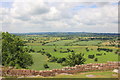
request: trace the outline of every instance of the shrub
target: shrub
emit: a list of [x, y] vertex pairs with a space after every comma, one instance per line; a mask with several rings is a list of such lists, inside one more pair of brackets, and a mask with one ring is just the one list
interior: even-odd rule
[[88, 53], [89, 50], [87, 46], [86, 50]]
[[54, 53], [55, 52], [58, 50], [54, 49]]
[[93, 55], [88, 55], [88, 58], [92, 59], [96, 56]]
[[60, 65], [65, 66], [69, 65], [65, 63], [67, 62], [64, 62]]
[[51, 62], [56, 62], [58, 58], [52, 57], [50, 57], [48, 61]]
[[67, 59], [65, 58], [59, 58], [58, 60], [57, 58], [57, 63], [61, 63], [65, 61]]
[[103, 53], [99, 54], [99, 53], [95, 55], [97, 56], [101, 56], [102, 54]]
[[35, 50], [31, 49], [30, 48], [29, 52], [35, 52]]
[[110, 52], [114, 51], [111, 49], [101, 48], [97, 48], [98, 51], [103, 51]]
[[49, 64], [45, 64], [43, 65], [45, 69], [50, 67], [47, 65]]
[[40, 50], [38, 51], [36, 52], [39, 53], [42, 51]]
[[106, 53], [103, 54], [106, 55]]
[[77, 65], [84, 64], [84, 63], [86, 60], [83, 56], [85, 55], [80, 53], [81, 54], [78, 54], [73, 53], [67, 57], [65, 63], [66, 61], [66, 65], [73, 66]]
[[94, 61], [97, 62], [98, 60], [98, 58], [95, 58]]
[[46, 55], [48, 58], [51, 57], [51, 54], [47, 53], [46, 54]]

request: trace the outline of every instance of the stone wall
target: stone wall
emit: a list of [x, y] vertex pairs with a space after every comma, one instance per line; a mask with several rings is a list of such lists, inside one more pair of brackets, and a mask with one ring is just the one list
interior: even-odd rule
[[43, 77], [51, 76], [55, 76], [57, 74], [67, 73], [68, 74], [74, 74], [75, 73], [88, 71], [89, 73], [89, 71], [104, 70], [109, 70], [118, 69], [120, 65], [120, 62], [108, 62], [106, 63], [94, 63], [90, 64], [92, 63], [88, 64], [81, 65], [77, 65], [74, 67], [65, 67], [61, 69], [57, 69], [42, 71], [29, 70], [25, 69], [19, 69], [7, 68], [3, 67], [2, 70], [2, 76], [28, 76], [26, 77], [33, 76], [45, 76]]

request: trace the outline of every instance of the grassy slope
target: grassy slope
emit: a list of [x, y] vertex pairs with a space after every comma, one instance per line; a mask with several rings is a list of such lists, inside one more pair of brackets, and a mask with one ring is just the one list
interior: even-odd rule
[[59, 40], [61, 41], [51, 42], [44, 45], [53, 45], [53, 44], [61, 46], [65, 45], [67, 43], [73, 42], [75, 40]]
[[62, 66], [60, 64], [47, 62], [47, 57], [38, 53], [30, 53], [33, 57], [34, 63], [30, 68], [29, 66], [30, 69], [37, 70], [46, 70], [43, 66], [44, 64], [48, 64], [50, 68], [48, 69], [55, 69], [62, 68]]
[[[67, 53], [60, 53], [60, 51], [66, 51], [67, 49], [68, 48], [75, 51], [75, 53], [84, 53], [85, 55], [84, 57], [88, 60], [84, 63], [103, 63], [109, 61], [118, 61], [118, 55], [114, 54], [114, 52], [108, 52], [110, 53], [103, 51], [98, 52], [96, 49], [98, 48], [97, 46], [93, 46], [93, 45], [97, 45], [101, 42], [103, 41], [92, 40], [94, 41], [81, 41], [73, 43], [74, 44], [78, 44], [83, 46], [62, 46], [65, 45], [67, 43], [73, 42], [75, 40], [59, 40], [61, 41], [51, 42], [43, 46], [40, 46], [40, 44], [32, 43], [33, 46], [29, 46], [29, 47], [35, 49], [33, 50], [38, 51], [42, 49], [42, 48], [46, 49], [44, 51], [49, 53], [53, 56], [58, 57], [56, 58], [67, 57], [70, 53], [71, 55], [71, 52]], [[34, 61], [34, 65], [31, 66], [30, 69], [40, 70], [44, 70], [43, 64], [47, 64], [46, 63], [51, 67], [48, 69], [60, 68], [64, 67], [60, 65], [61, 64], [47, 62], [47, 57], [43, 55], [42, 55], [39, 53], [30, 53], [33, 57]], [[97, 58], [98, 58], [98, 62], [94, 62], [94, 59], [89, 59], [88, 56], [89, 55], [91, 54], [94, 54], [96, 59]], [[102, 53], [102, 54], [106, 53], [106, 55], [98, 56], [95, 55], [98, 53]], [[111, 48], [115, 50], [117, 48], [112, 47], [104, 46], [103, 47], [107, 48]], [[86, 48], [88, 47], [90, 51], [88, 52], [86, 52]], [[54, 44], [59, 46], [46, 46], [48, 45], [52, 45]], [[54, 52], [54, 49], [57, 49], [57, 52]], [[91, 50], [92, 49], [94, 50]]]
[[[118, 55], [114, 54], [114, 52], [111, 53], [111, 52], [108, 53], [104, 51], [98, 52], [97, 52], [96, 48], [98, 47], [94, 46], [89, 47], [90, 50], [91, 48], [94, 50], [91, 50], [88, 52], [87, 53], [85, 49], [86, 47], [81, 46], [83, 47], [77, 46], [58, 46], [57, 49], [59, 51], [55, 52], [52, 50], [56, 47], [52, 46], [31, 46], [31, 48], [35, 49], [37, 52], [37, 50], [41, 50], [43, 47], [47, 53], [48, 52], [52, 55], [59, 58], [61, 57], [65, 57], [69, 55], [70, 54], [72, 53], [62, 53], [58, 52], [60, 51], [60, 48], [64, 48], [61, 50], [66, 50], [68, 48], [75, 50], [76, 53], [85, 53], [85, 56], [84, 57], [88, 60], [84, 63], [103, 63], [109, 61], [118, 61]], [[46, 63], [51, 67], [48, 69], [54, 69], [55, 67], [55, 69], [64, 67], [60, 65], [62, 64], [53, 63], [51, 62], [47, 62], [47, 57], [45, 55], [41, 55], [41, 53], [30, 53], [33, 57], [34, 61], [34, 65], [31, 66], [30, 69], [39, 70], [45, 70], [43, 66], [43, 64], [47, 64]], [[106, 55], [99, 56], [95, 56], [95, 58], [98, 58], [98, 62], [94, 62], [94, 59], [89, 59], [88, 56], [90, 54], [96, 54], [97, 53], [106, 53]]]
[[94, 41], [81, 41], [73, 43], [73, 45], [77, 45], [86, 46], [93, 46], [97, 45], [103, 41], [96, 40], [92, 40]]

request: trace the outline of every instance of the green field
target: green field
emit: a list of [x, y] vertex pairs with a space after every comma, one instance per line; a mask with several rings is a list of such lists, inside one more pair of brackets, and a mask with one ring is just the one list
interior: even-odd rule
[[72, 44], [72, 45], [76, 45], [85, 46], [96, 46], [102, 43], [102, 41], [94, 40], [92, 41], [79, 41]]
[[75, 40], [59, 40], [61, 41], [51, 42], [44, 45], [55, 45], [64, 46], [66, 44], [73, 42]]
[[[45, 70], [56, 69], [60, 68], [59, 69], [63, 67], [59, 64], [57, 63], [51, 63], [46, 60], [49, 59], [45, 56], [38, 53], [30, 53], [33, 57], [34, 64], [33, 65], [29, 67], [29, 69], [36, 70]], [[46, 69], [42, 66], [45, 64], [48, 64], [50, 68]]]
[[[34, 64], [28, 68], [35, 70], [47, 70], [44, 68], [44, 64], [46, 64], [50, 67], [48, 68], [49, 70], [54, 69], [59, 69], [64, 67], [66, 67], [61, 64], [63, 63], [57, 63], [58, 59], [62, 58], [68, 59], [66, 58], [73, 53], [77, 54], [81, 53], [85, 55], [83, 57], [87, 60], [83, 63], [85, 64], [90, 63], [104, 63], [108, 61], [118, 61], [118, 57], [120, 53], [115, 54], [117, 53], [116, 52], [119, 48], [117, 47], [118, 41], [117, 35], [106, 34], [102, 35], [104, 34], [85, 33], [40, 33], [38, 34], [31, 34], [33, 35], [27, 34], [21, 35], [21, 40], [22, 38], [24, 42], [25, 40], [26, 47], [28, 47], [30, 49], [35, 50], [32, 52], [28, 52], [32, 55], [34, 62]], [[99, 51], [97, 50], [98, 48], [111, 49], [113, 50], [108, 52], [104, 50]], [[50, 58], [52, 58], [54, 57], [57, 58], [57, 60], [52, 62], [49, 62]], [[90, 55], [94, 55], [94, 58], [89, 58]], [[52, 55], [50, 56], [52, 57], [47, 57], [46, 54]], [[94, 60], [97, 58], [97, 61]], [[71, 51], [68, 51], [69, 50]], [[98, 55], [99, 54], [101, 55]]]
[[[44, 51], [49, 53], [53, 56], [57, 57], [58, 58], [66, 57], [71, 54], [71, 52], [67, 53], [60, 53], [60, 51], [64, 51], [68, 48], [74, 50], [76, 54], [79, 53], [84, 53], [84, 58], [85, 56], [86, 60], [85, 64], [89, 63], [103, 63], [109, 61], [118, 61], [118, 54], [117, 56], [114, 52], [116, 49], [112, 49], [114, 50], [113, 52], [109, 52], [101, 51], [99, 52], [95, 49], [97, 49], [97, 46], [91, 46], [91, 47], [89, 46], [90, 51], [88, 52], [87, 53], [86, 48], [87, 46], [82, 47], [84, 46], [56, 46], [58, 47], [54, 46], [29, 46], [29, 48], [31, 48], [35, 50], [36, 51], [43, 49], [44, 49]], [[58, 69], [63, 67], [65, 67], [60, 64], [61, 63], [49, 62], [47, 61], [48, 59], [46, 55], [41, 55], [41, 53], [37, 53], [35, 52], [33, 53], [29, 53], [33, 56], [34, 62], [34, 63], [30, 68], [30, 69], [37, 70], [46, 70], [43, 66], [44, 64], [48, 64], [50, 68], [48, 69]], [[99, 61], [95, 62], [94, 59], [89, 59], [88, 56], [90, 54], [94, 54], [96, 59], [97, 58], [99, 59], [97, 60]], [[97, 54], [99, 53], [101, 54], [102, 52], [102, 56], [96, 56], [96, 54]], [[55, 53], [53, 49], [56, 48], [57, 51]], [[103, 54], [106, 53], [106, 55]]]

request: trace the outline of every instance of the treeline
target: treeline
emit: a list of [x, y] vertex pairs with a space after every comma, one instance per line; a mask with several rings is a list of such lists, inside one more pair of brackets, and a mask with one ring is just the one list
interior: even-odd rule
[[110, 36], [118, 37], [120, 34], [116, 33], [94, 33], [80, 32], [42, 32], [40, 33], [11, 33], [13, 34], [21, 36], [24, 35], [43, 35], [43, 37], [80, 37], [78, 36], [85, 37], [112, 37]]
[[112, 49], [102, 48], [97, 48], [98, 51], [103, 51], [110, 52], [114, 51]]

